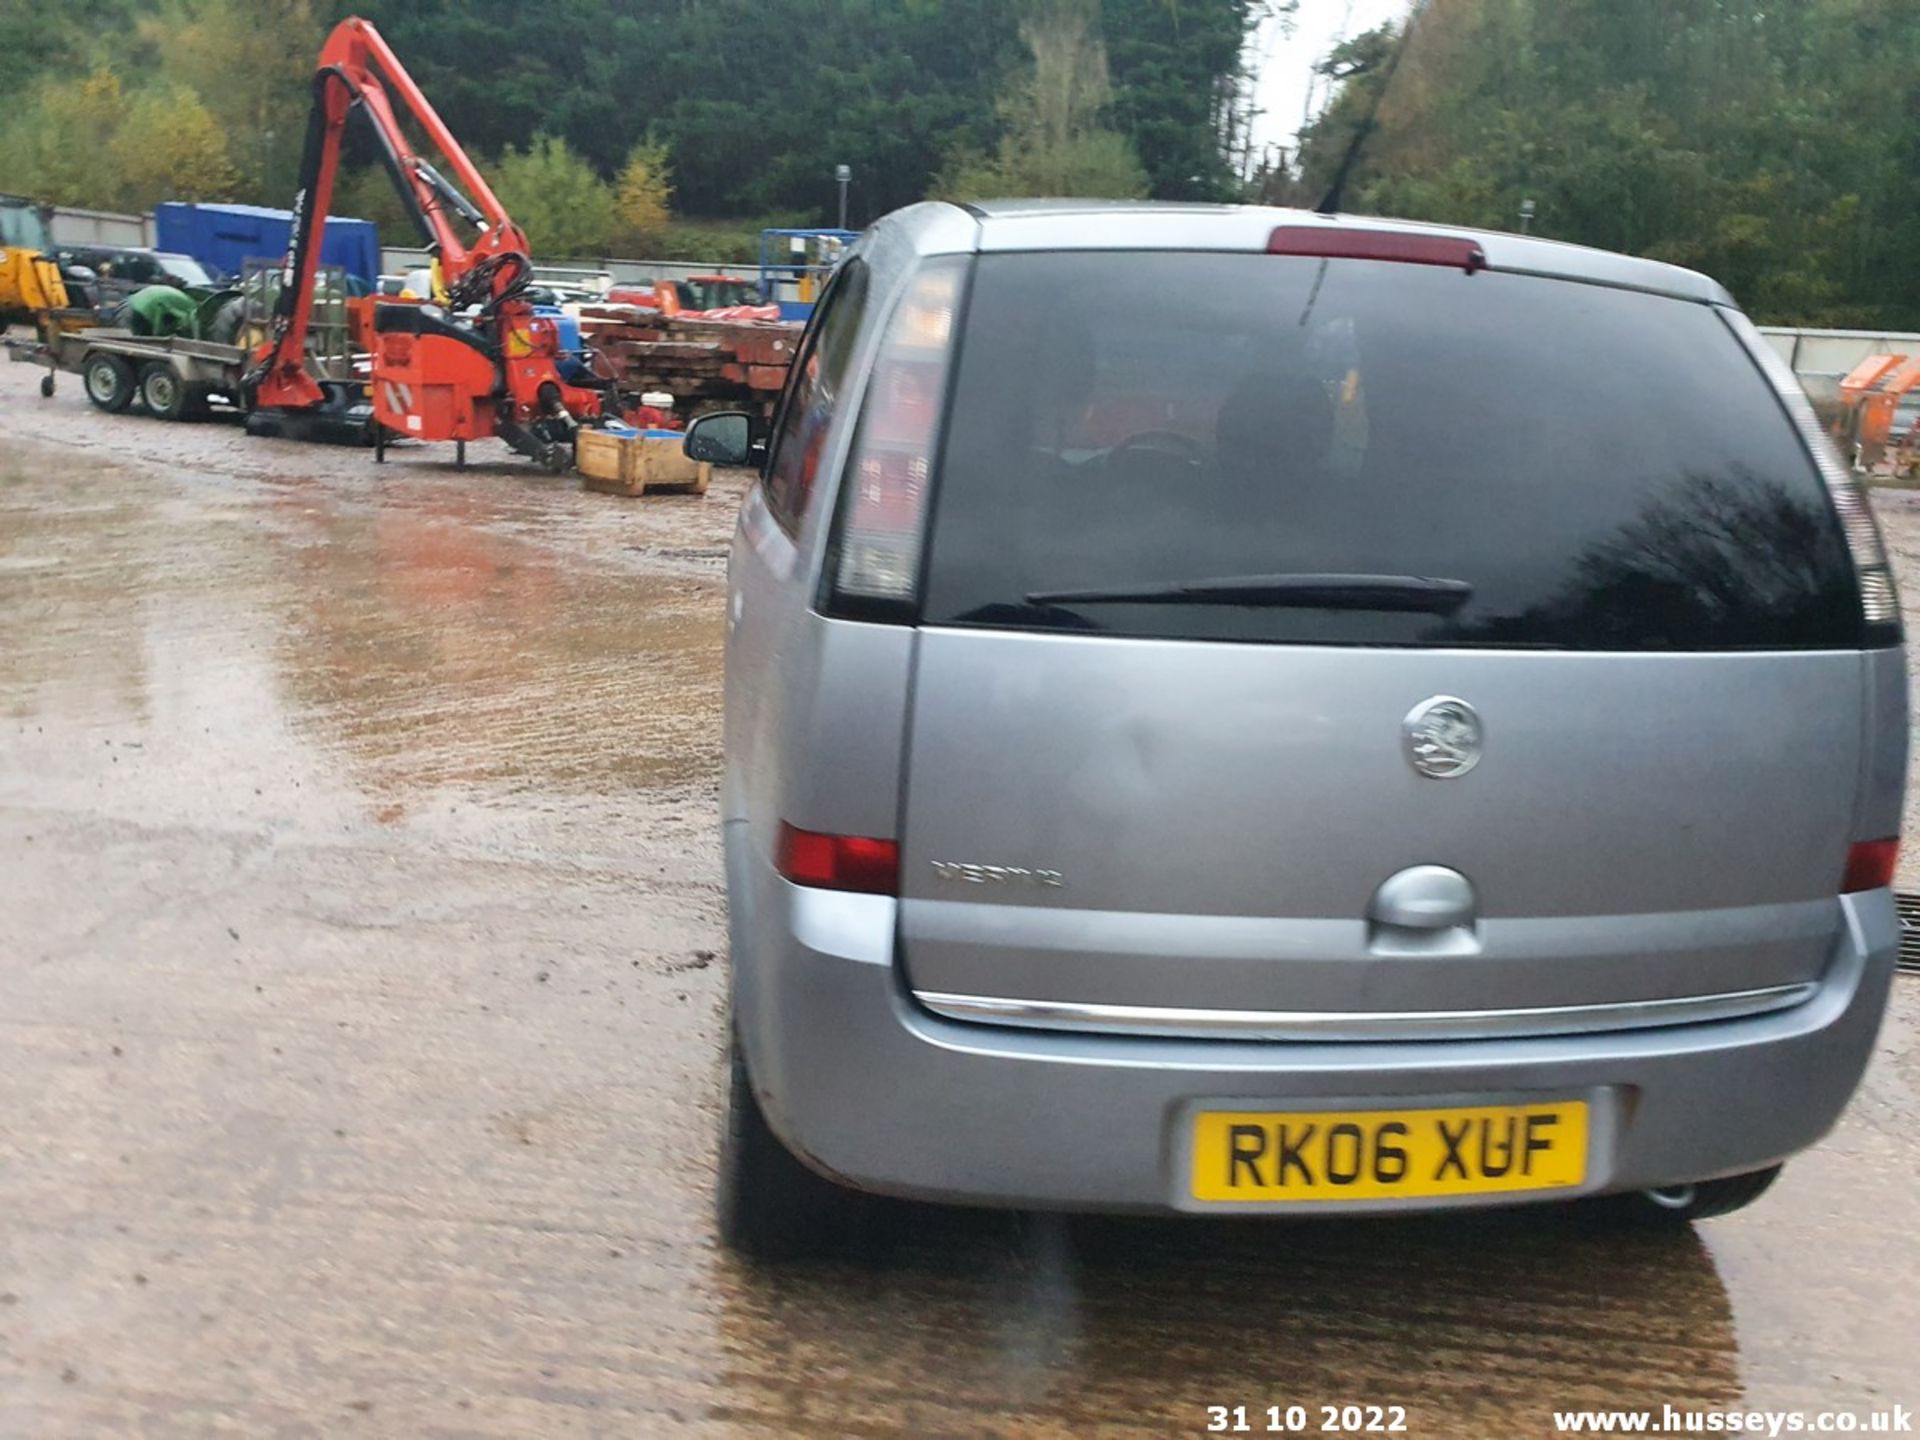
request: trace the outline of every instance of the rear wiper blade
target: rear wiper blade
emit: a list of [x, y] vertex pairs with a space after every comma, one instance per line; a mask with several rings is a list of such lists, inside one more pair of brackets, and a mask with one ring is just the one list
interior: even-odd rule
[[1472, 598], [1472, 586], [1463, 580], [1405, 575], [1327, 574], [1279, 574], [1216, 577], [1162, 584], [1034, 592], [1023, 597], [1030, 604], [1142, 603], [1235, 605], [1451, 614]]

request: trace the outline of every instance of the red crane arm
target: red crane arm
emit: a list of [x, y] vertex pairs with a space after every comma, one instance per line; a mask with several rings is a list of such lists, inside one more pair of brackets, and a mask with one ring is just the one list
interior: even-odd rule
[[[320, 51], [290, 242], [269, 339], [260, 349], [249, 376], [258, 406], [304, 408], [323, 402], [325, 394], [305, 369], [304, 354], [325, 217], [330, 212], [345, 125], [356, 106], [368, 119], [391, 177], [426, 240], [438, 247], [443, 274], [453, 283], [485, 261], [511, 255], [521, 263], [495, 272], [504, 280], [531, 267], [528, 243], [461, 146], [372, 24], [354, 16], [335, 27]], [[392, 104], [396, 96], [466, 189], [464, 195], [413, 150]], [[471, 247], [463, 243], [448, 211], [450, 207], [481, 230]]]
[[385, 146], [399, 163], [396, 180], [405, 179], [411, 199], [427, 217], [442, 248], [442, 266], [451, 281], [470, 267], [469, 255], [448, 226], [442, 208], [444, 192], [432, 182], [438, 178], [411, 150], [387, 95], [389, 87], [441, 154], [479, 211], [477, 219], [493, 243], [476, 243], [473, 254], [500, 253], [504, 230], [524, 253], [527, 244], [486, 181], [372, 23], [353, 16], [339, 23], [321, 50], [320, 70], [337, 69], [355, 86]]

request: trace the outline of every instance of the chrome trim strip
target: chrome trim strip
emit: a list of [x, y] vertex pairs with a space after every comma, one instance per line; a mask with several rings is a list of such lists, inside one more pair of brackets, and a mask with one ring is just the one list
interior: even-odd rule
[[1786, 1009], [1806, 1001], [1819, 988], [1816, 981], [1720, 994], [1586, 1005], [1492, 1010], [1405, 1012], [1288, 1012], [1097, 1004], [984, 997], [915, 990], [914, 997], [929, 1011], [951, 1019], [1022, 1027], [1164, 1037], [1302, 1041], [1427, 1040], [1562, 1035], [1732, 1020]]

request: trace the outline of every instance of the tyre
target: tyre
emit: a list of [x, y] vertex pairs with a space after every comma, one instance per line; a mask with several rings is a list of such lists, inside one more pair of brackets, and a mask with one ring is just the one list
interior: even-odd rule
[[224, 345], [236, 344], [245, 319], [245, 301], [243, 296], [235, 294], [225, 298], [214, 308], [203, 325], [203, 338]]
[[1755, 1202], [1773, 1183], [1784, 1167], [1778, 1164], [1762, 1170], [1710, 1180], [1606, 1197], [1593, 1203], [1600, 1215], [1611, 1222], [1642, 1227], [1674, 1227], [1729, 1214]]
[[124, 412], [133, 401], [136, 391], [135, 377], [131, 366], [118, 355], [100, 352], [88, 356], [84, 362], [82, 372], [83, 387], [92, 403], [108, 413]]
[[150, 361], [140, 370], [139, 381], [141, 398], [148, 412], [157, 418], [173, 421], [183, 418], [188, 412], [191, 398], [188, 385], [166, 361]]
[[832, 1254], [853, 1237], [868, 1205], [867, 1197], [827, 1181], [796, 1158], [770, 1129], [751, 1087], [736, 1039], [730, 1043], [728, 1093], [717, 1189], [717, 1215], [720, 1238], [726, 1246], [748, 1259], [772, 1261]]

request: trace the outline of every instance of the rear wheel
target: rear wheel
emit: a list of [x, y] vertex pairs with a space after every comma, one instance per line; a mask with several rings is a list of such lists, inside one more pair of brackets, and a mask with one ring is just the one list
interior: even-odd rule
[[142, 368], [139, 379], [141, 398], [149, 413], [157, 418], [179, 421], [188, 411], [190, 402], [189, 387], [166, 361], [151, 361]]
[[92, 403], [108, 413], [124, 412], [132, 402], [136, 392], [135, 377], [131, 366], [121, 356], [100, 352], [87, 356], [82, 369], [83, 387]]
[[1618, 1223], [1650, 1227], [1679, 1226], [1732, 1213], [1756, 1201], [1773, 1183], [1784, 1167], [1777, 1165], [1758, 1171], [1715, 1179], [1606, 1197], [1595, 1203], [1603, 1217]]
[[729, 1085], [725, 1128], [722, 1139], [717, 1199], [718, 1228], [724, 1245], [751, 1259], [778, 1260], [830, 1253], [850, 1237], [866, 1206], [866, 1197], [825, 1180], [797, 1159], [770, 1129], [753, 1091], [736, 1040], [730, 1042]]

